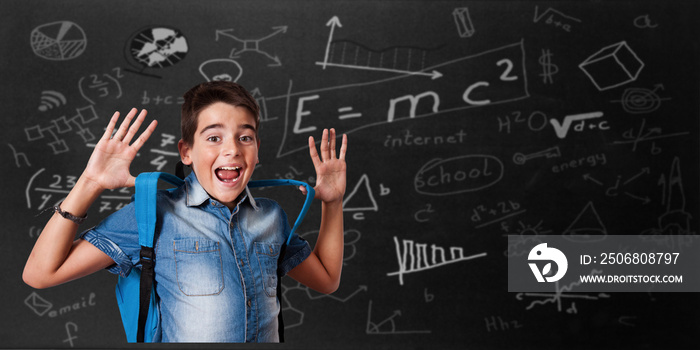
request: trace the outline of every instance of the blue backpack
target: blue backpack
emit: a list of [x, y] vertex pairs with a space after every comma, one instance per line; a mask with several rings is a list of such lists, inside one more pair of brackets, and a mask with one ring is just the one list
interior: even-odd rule
[[[176, 187], [182, 185], [184, 181], [177, 176], [161, 172], [148, 172], [137, 175], [135, 187], [135, 209], [139, 236], [141, 269], [133, 268], [128, 276], [124, 277], [119, 276], [115, 290], [116, 296], [128, 342], [161, 342], [160, 313], [157, 294], [153, 287], [155, 258], [154, 245], [154, 236], [156, 221], [156, 196], [159, 179], [163, 179]], [[313, 187], [303, 182], [287, 179], [281, 180], [265, 180], [249, 181], [248, 188], [289, 185], [304, 186], [307, 190], [307, 195], [302, 209], [298, 216], [286, 242], [281, 248], [280, 261], [284, 255], [285, 250], [294, 232], [300, 224], [309, 208], [315, 193]], [[282, 319], [282, 311], [279, 315], [279, 328], [280, 342], [284, 340], [284, 325]], [[281, 281], [277, 283], [277, 297], [281, 298]]]

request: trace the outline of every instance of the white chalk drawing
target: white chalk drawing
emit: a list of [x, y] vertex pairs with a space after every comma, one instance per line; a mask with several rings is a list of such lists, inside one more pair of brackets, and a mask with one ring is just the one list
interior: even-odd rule
[[148, 151], [156, 156], [152, 160], [151, 158], [150, 164], [154, 166], [160, 172], [168, 163], [171, 160], [175, 162], [179, 161], [180, 157], [179, 153], [175, 151], [168, 151], [168, 149], [173, 149], [173, 147], [176, 143], [177, 139], [175, 135], [164, 133], [160, 133], [160, 143], [159, 145], [160, 149], [156, 148], [152, 148]]
[[497, 183], [503, 178], [504, 168], [502, 161], [495, 156], [487, 155], [466, 155], [446, 159], [436, 158], [429, 161], [418, 170], [414, 178], [414, 188], [417, 193], [434, 196], [444, 196], [477, 191], [490, 187]]
[[260, 108], [260, 123], [271, 121], [279, 119], [269, 115], [267, 105], [266, 98], [261, 92], [259, 88], [255, 88], [250, 91], [252, 96], [254, 97]]
[[551, 25], [557, 28], [570, 32], [572, 28], [571, 22], [581, 23], [582, 21], [579, 19], [565, 14], [561, 12], [550, 7], [546, 9], [543, 13], [539, 14], [539, 6], [535, 6], [534, 16], [533, 23], [537, 23], [541, 21], [546, 15], [546, 19], [542, 22], [548, 25]]
[[38, 108], [39, 111], [44, 112], [49, 110], [66, 104], [67, 100], [63, 94], [57, 91], [51, 90], [46, 90], [41, 92], [40, 104]]
[[508, 331], [512, 329], [518, 329], [523, 327], [523, 324], [516, 320], [512, 320], [508, 321], [499, 316], [492, 316], [484, 318], [484, 319], [487, 332], [496, 331]]
[[657, 23], [653, 22], [648, 14], [645, 15], [642, 15], [635, 18], [633, 22], [633, 23], [636, 28], [643, 29], [653, 29], [659, 26], [658, 25]]
[[216, 30], [215, 35], [215, 40], [218, 41], [221, 36], [226, 37], [234, 40], [235, 43], [243, 45], [242, 49], [235, 47], [230, 52], [229, 58], [240, 58], [242, 54], [250, 52], [261, 55], [265, 57], [272, 62], [267, 66], [280, 66], [283, 64], [277, 55], [274, 56], [260, 48], [261, 43], [280, 34], [286, 34], [288, 27], [286, 26], [277, 26], [272, 28], [272, 32], [269, 34], [263, 37], [255, 39], [243, 39], [239, 38], [233, 34], [234, 29], [230, 29]]
[[[573, 282], [560, 288], [559, 281], [554, 283], [554, 293], [516, 293], [516, 299], [520, 301], [525, 299], [525, 297], [542, 298], [542, 299], [535, 300], [526, 306], [526, 310], [532, 310], [536, 305], [556, 304], [558, 313], [562, 311], [562, 303], [564, 299], [583, 300], [595, 300], [606, 299], [611, 296], [603, 292], [596, 295], [571, 293], [574, 289], [582, 284], [582, 282]], [[570, 314], [576, 314], [577, 310], [575, 302], [572, 301], [566, 312]], [[589, 275], [599, 275], [604, 271], [593, 269]]]
[[471, 222], [477, 224], [476, 228], [481, 228], [501, 222], [501, 228], [506, 232], [510, 230], [509, 227], [505, 221], [506, 220], [526, 212], [526, 209], [522, 209], [520, 203], [512, 200], [505, 201], [500, 201], [493, 205], [479, 205], [471, 210]]
[[44, 171], [45, 171], [45, 168], [39, 169], [36, 173], [31, 176], [25, 189], [25, 197], [27, 204], [27, 208], [29, 209], [33, 208], [32, 207], [30, 192], [31, 188], [35, 179]]
[[563, 233], [564, 238], [573, 242], [596, 242], [604, 240], [607, 236], [607, 230], [595, 208], [592, 202], [589, 201], [583, 209]]
[[66, 21], [58, 21], [41, 25], [32, 30], [30, 37], [30, 45], [34, 53], [38, 56], [47, 60], [62, 61], [73, 59], [79, 57], [85, 50], [87, 46], [87, 38], [82, 28], [74, 22]]
[[[40, 193], [42, 201], [39, 205], [37, 209], [42, 210], [48, 206], [58, 205], [68, 194], [73, 186], [74, 187], [77, 180], [77, 176], [62, 176], [57, 174], [53, 174], [52, 181], [47, 187], [35, 187], [33, 191]], [[31, 198], [30, 193], [36, 177], [46, 169], [42, 168], [31, 177], [25, 189], [25, 197], [26, 195], [28, 209], [32, 209], [31, 202]], [[58, 200], [53, 197], [54, 193], [59, 195]], [[48, 202], [53, 198], [55, 202]]]
[[542, 49], [542, 54], [539, 58], [538, 61], [542, 68], [542, 73], [539, 74], [543, 79], [543, 84], [552, 84], [554, 83], [553, 79], [553, 75], [558, 73], [559, 69], [557, 65], [552, 63], [551, 60], [552, 54], [549, 49]]
[[31, 309], [37, 316], [42, 316], [51, 310], [53, 306], [53, 304], [40, 296], [37, 292], [32, 292], [24, 301], [25, 305]]
[[[390, 103], [387, 110], [376, 111], [377, 107], [387, 104], [353, 102], [354, 113], [362, 113], [362, 118], [350, 118], [333, 123], [334, 127], [349, 135], [356, 131], [392, 122], [403, 121], [436, 116], [484, 106], [482, 103], [474, 104], [470, 94], [476, 89], [481, 96], [488, 95], [488, 105], [504, 104], [524, 99], [529, 97], [525, 64], [525, 53], [524, 42], [522, 41], [443, 63], [426, 69], [439, 69], [452, 72], [442, 78], [453, 81], [466, 87], [461, 99], [453, 97], [448, 99], [449, 105], [434, 106], [440, 99], [432, 89], [441, 90], [442, 83], [427, 81], [420, 83], [398, 81], [402, 79], [413, 79], [412, 75], [400, 75], [375, 81], [337, 86], [299, 92], [292, 92], [293, 83], [290, 79], [286, 95], [267, 97], [265, 102], [280, 101], [285, 104], [284, 115], [285, 131], [282, 136], [282, 141], [278, 149], [277, 158], [308, 149], [307, 142], [309, 133], [317, 130], [316, 123], [328, 122], [327, 112], [314, 113], [310, 110], [320, 102], [339, 100], [341, 96], [353, 96], [357, 94], [373, 94], [373, 88], [386, 92], [394, 88], [384, 83], [404, 84], [400, 86], [420, 86], [423, 90], [414, 94], [391, 96], [390, 99], [403, 102], [413, 114], [395, 116], [386, 112], [392, 108]], [[432, 102], [432, 109], [426, 113], [418, 114], [416, 106], [422, 99]], [[478, 72], [479, 76], [475, 77], [473, 72]], [[363, 113], [369, 109], [373, 113]], [[472, 72], [468, 76], [463, 72]]]
[[[355, 297], [360, 293], [368, 290], [367, 285], [360, 285], [349, 291], [345, 288], [332, 294], [323, 294], [316, 292], [301, 283], [297, 282], [291, 286], [282, 284], [282, 290], [281, 299], [284, 300], [282, 310], [285, 314], [285, 329], [294, 328], [303, 324], [305, 315], [304, 311], [296, 307], [290, 296], [293, 291], [301, 291], [307, 296], [309, 300], [329, 299], [344, 303]], [[344, 231], [344, 242], [343, 265], [347, 265], [349, 261], [355, 257], [357, 252], [356, 243], [361, 239], [361, 232], [351, 229]], [[300, 233], [299, 236], [308, 240], [311, 244], [318, 235], [318, 230]], [[346, 295], [341, 297], [341, 294]]]
[[651, 172], [647, 166], [624, 181], [622, 181], [622, 175], [618, 175], [613, 185], [607, 185], [593, 177], [588, 173], [583, 175], [583, 179], [604, 188], [606, 196], [612, 197], [616, 197], [620, 195], [624, 195], [635, 200], [639, 201], [643, 204], [648, 204], [652, 201], [648, 195], [643, 197], [634, 194], [628, 191], [624, 190], [624, 186], [628, 185], [643, 175], [647, 175]]
[[[302, 325], [304, 321], [305, 312], [294, 306], [295, 305], [290, 298], [290, 292], [297, 291], [301, 291], [307, 296], [309, 300], [328, 299], [336, 301], [341, 303], [345, 303], [359, 294], [363, 292], [367, 292], [368, 288], [366, 285], [361, 285], [343, 297], [338, 296], [338, 292], [331, 294], [324, 294], [316, 292], [304, 285], [298, 282], [297, 282], [292, 287], [282, 284], [282, 300], [284, 300], [284, 306], [282, 310], [285, 314], [285, 329], [293, 328]], [[298, 320], [295, 322], [288, 322], [290, 321], [287, 317], [287, 313], [293, 313]]]
[[21, 168], [20, 159], [22, 159], [27, 166], [31, 167], [31, 164], [25, 152], [17, 152], [17, 151], [13, 145], [8, 143], [7, 145], [9, 146], [13, 153], [14, 159], [15, 159], [15, 163], [18, 168]]
[[435, 213], [435, 211], [432, 207], [432, 203], [427, 203], [425, 207], [424, 208], [419, 210], [414, 213], [414, 218], [417, 222], [422, 223], [430, 221], [431, 214]]
[[662, 98], [656, 93], [659, 89], [663, 90], [664, 88], [663, 84], [656, 84], [653, 90], [642, 88], [626, 88], [619, 100], [613, 100], [610, 102], [620, 103], [626, 112], [632, 114], [642, 114], [651, 113], [657, 110], [661, 105], [661, 101], [671, 100], [671, 98]]
[[42, 316], [46, 315], [50, 318], [55, 318], [76, 311], [96, 306], [96, 294], [92, 291], [88, 297], [81, 297], [80, 301], [77, 301], [67, 305], [53, 309], [53, 304], [39, 296], [36, 292], [32, 292], [24, 301], [27, 306], [38, 316]]
[[137, 69], [124, 69], [127, 71], [145, 76], [160, 78], [159, 76], [143, 72], [147, 69], [152, 68], [160, 69], [173, 66], [183, 60], [186, 56], [189, 50], [189, 45], [186, 38], [180, 30], [171, 27], [159, 26], [151, 26], [141, 29], [134, 33], [128, 40], [125, 45], [125, 55], [129, 64]]
[[623, 141], [613, 141], [613, 144], [621, 145], [628, 144], [632, 144], [632, 151], [636, 152], [639, 143], [643, 142], [652, 141], [652, 144], [650, 148], [650, 152], [655, 155], [661, 153], [661, 148], [654, 142], [657, 140], [674, 137], [685, 136], [691, 133], [687, 131], [683, 132], [669, 133], [664, 134], [662, 127], [646, 127], [646, 120], [644, 117], [640, 122], [640, 127], [636, 132], [634, 127], [627, 130], [622, 134]]
[[[47, 168], [41, 168], [31, 176], [25, 188], [25, 196], [28, 210], [34, 208], [32, 201], [32, 193], [39, 193], [41, 197], [39, 203], [36, 207], [37, 210], [42, 210], [47, 207], [57, 205], [64, 200], [70, 191], [76, 184], [78, 177], [73, 175], [53, 174], [49, 181], [38, 181], [37, 179]], [[130, 202], [133, 194], [130, 188], [125, 187], [119, 189], [104, 191], [100, 196], [101, 203], [100, 212], [107, 211], [117, 210]], [[119, 203], [116, 208], [113, 208], [113, 201], [118, 201]]]
[[533, 111], [526, 117], [522, 111], [514, 111], [502, 118], [498, 116], [499, 132], [505, 132], [510, 135], [513, 125], [522, 124], [526, 124], [529, 130], [535, 132], [541, 131], [550, 124], [546, 114], [540, 111]]
[[464, 256], [464, 252], [462, 247], [449, 247], [449, 258], [445, 253], [445, 248], [438, 246], [434, 244], [430, 245], [430, 252], [428, 252], [428, 244], [416, 243], [414, 241], [404, 239], [401, 244], [395, 235], [394, 239], [399, 267], [398, 271], [387, 273], [387, 276], [398, 276], [400, 285], [403, 285], [403, 276], [406, 274], [425, 271], [451, 264], [474, 259], [486, 256], [486, 252], [475, 254], [468, 256]]
[[635, 316], [620, 316], [618, 319], [618, 323], [619, 323], [625, 326], [631, 327], [635, 327], [637, 325], [633, 322], [631, 321], [636, 320], [637, 317]]
[[112, 96], [117, 99], [121, 98], [122, 94], [122, 89], [119, 80], [124, 77], [119, 66], [112, 69], [113, 73], [94, 74], [90, 74], [87, 78], [84, 76], [79, 79], [78, 84], [78, 88], [83, 98], [88, 102], [92, 104], [96, 104], [96, 100], [110, 96]]
[[402, 310], [395, 310], [392, 315], [382, 320], [375, 322], [372, 321], [372, 300], [370, 300], [368, 307], [368, 314], [366, 328], [366, 334], [371, 335], [390, 335], [413, 334], [426, 334], [432, 332], [429, 330], [398, 330], [395, 320], [397, 317], [402, 316]]
[[[550, 118], [550, 123], [553, 127], [558, 138], [562, 139], [566, 137], [571, 126], [576, 121], [580, 122], [586, 120], [599, 118], [603, 116], [603, 112], [598, 111], [596, 112], [591, 112], [565, 116], [564, 122], [560, 124], [559, 121], [554, 118]], [[590, 125], [596, 125], [595, 123]]]
[[341, 120], [353, 118], [357, 118], [362, 117], [362, 113], [357, 113], [353, 111], [353, 107], [351, 106], [345, 106], [347, 107], [342, 107], [338, 109], [339, 116], [338, 119]]
[[622, 41], [605, 47], [601, 49], [584, 60], [578, 67], [584, 72], [599, 91], [607, 90], [627, 84], [636, 80], [644, 66], [644, 64], [626, 42]]
[[468, 7], [463, 7], [461, 8], [455, 8], [452, 13], [457, 29], [460, 38], [467, 38], [472, 37], [475, 33], [475, 29], [472, 21], [470, 17]]
[[38, 227], [34, 226], [31, 226], [29, 229], [29, 237], [32, 238], [38, 238], [41, 233], [42, 229]]
[[674, 157], [668, 176], [662, 176], [659, 182], [662, 186], [664, 202], [666, 206], [666, 211], [659, 219], [659, 227], [666, 232], [672, 225], [678, 228], [672, 231], [678, 231], [677, 234], [686, 234], [690, 233], [690, 221], [691, 215], [686, 210], [686, 201], [680, 167], [680, 161], [678, 157]]
[[657, 219], [657, 226], [646, 230], [640, 233], [640, 237], [645, 241], [652, 241], [663, 247], [673, 249], [681, 249], [685, 246], [691, 246], [699, 238], [691, 227], [691, 222], [692, 214], [687, 211], [686, 206], [686, 197], [681, 172], [681, 165], [679, 157], [674, 157], [673, 161], [667, 174], [662, 174], [659, 179], [658, 184], [661, 189], [662, 204], [664, 207], [664, 211]]
[[65, 324], [65, 328], [67, 336], [67, 338], [62, 342], [64, 343], [68, 342], [70, 345], [70, 347], [74, 347], [73, 339], [74, 340], [79, 338], [72, 333], [78, 331], [78, 325], [73, 322], [68, 322]]
[[92, 105], [85, 107], [76, 109], [77, 114], [69, 118], [62, 116], [56, 119], [50, 121], [49, 125], [35, 125], [24, 129], [28, 141], [34, 141], [47, 138], [50, 142], [46, 143], [53, 151], [54, 155], [70, 151], [70, 149], [65, 140], [58, 137], [73, 131], [82, 138], [83, 142], [87, 142], [95, 139], [95, 137], [89, 129], [83, 126], [99, 118]]
[[243, 75], [243, 70], [239, 63], [235, 60], [222, 58], [223, 59], [211, 59], [200, 64], [199, 69], [200, 74], [208, 81], [225, 81], [236, 82]]
[[343, 211], [347, 212], [370, 211], [378, 212], [379, 208], [373, 194], [370, 184], [369, 178], [367, 174], [363, 174], [351, 192], [345, 198], [343, 202]]
[[541, 151], [536, 152], [528, 154], [527, 155], [519, 152], [515, 153], [513, 157], [513, 162], [518, 165], [523, 165], [529, 160], [539, 158], [550, 158], [561, 157], [561, 152], [558, 146], [554, 146]]
[[542, 228], [543, 221], [541, 219], [537, 224], [533, 225], [524, 223], [522, 221], [518, 221], [519, 228], [515, 234], [507, 235], [507, 237], [516, 237], [517, 239], [509, 240], [509, 247], [503, 252], [506, 257], [514, 257], [528, 255], [533, 246], [543, 243], [540, 236], [549, 234], [553, 231]]
[[324, 70], [328, 67], [332, 67], [397, 73], [403, 75], [426, 76], [434, 80], [442, 77], [442, 73], [434, 69], [428, 73], [425, 67], [426, 54], [433, 49], [427, 49], [415, 47], [392, 47], [381, 50], [374, 50], [357, 42], [348, 40], [338, 41], [333, 39], [335, 27], [343, 27], [338, 17], [334, 15], [325, 25], [331, 27], [323, 61], [315, 63], [321, 66]]

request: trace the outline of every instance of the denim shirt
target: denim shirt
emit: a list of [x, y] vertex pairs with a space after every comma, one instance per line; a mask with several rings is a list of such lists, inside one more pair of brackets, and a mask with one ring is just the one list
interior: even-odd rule
[[[290, 231], [286, 215], [277, 203], [268, 199], [254, 199], [246, 187], [246, 194], [233, 211], [209, 197], [192, 172], [185, 180], [185, 184], [171, 191], [158, 190], [157, 205], [155, 287], [159, 297], [163, 342], [278, 342], [278, 315], [280, 307], [276, 293], [278, 261], [280, 250]], [[133, 202], [104, 220], [97, 226], [83, 233], [81, 237], [110, 256], [116, 263], [108, 268], [110, 272], [124, 276], [128, 275], [133, 267], [140, 267], [139, 256], [138, 232]], [[279, 268], [285, 274], [306, 259], [311, 252], [309, 244], [295, 234], [292, 238]]]

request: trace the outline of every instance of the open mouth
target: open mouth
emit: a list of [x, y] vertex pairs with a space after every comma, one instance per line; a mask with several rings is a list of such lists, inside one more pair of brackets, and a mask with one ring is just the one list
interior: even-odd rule
[[220, 167], [215, 170], [216, 177], [222, 182], [227, 183], [231, 183], [235, 182], [239, 179], [241, 172], [240, 173], [241, 167]]

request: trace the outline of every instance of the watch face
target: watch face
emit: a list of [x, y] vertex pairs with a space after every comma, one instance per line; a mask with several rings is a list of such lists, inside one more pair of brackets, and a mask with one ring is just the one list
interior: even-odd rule
[[130, 64], [138, 67], [142, 69], [151, 68], [164, 68], [172, 66], [184, 59], [189, 49], [187, 40], [181, 32], [174, 28], [159, 26], [155, 26], [142, 29], [132, 35], [126, 44], [126, 57]]

